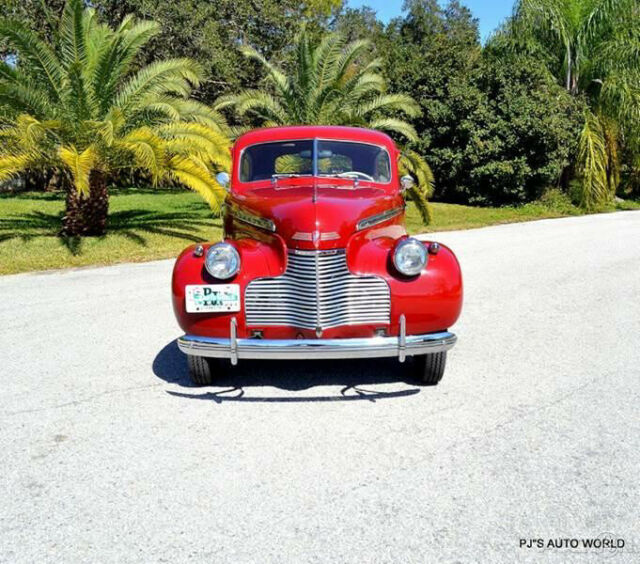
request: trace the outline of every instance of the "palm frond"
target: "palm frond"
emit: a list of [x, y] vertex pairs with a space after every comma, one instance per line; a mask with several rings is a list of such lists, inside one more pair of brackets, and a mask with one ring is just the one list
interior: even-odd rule
[[23, 153], [19, 154], [8, 154], [0, 155], [0, 183], [15, 176], [24, 170], [28, 168], [33, 159], [33, 155], [28, 153]]
[[248, 45], [244, 45], [240, 47], [241, 53], [246, 57], [259, 63], [266, 71], [270, 79], [276, 86], [280, 90], [284, 92], [288, 89], [288, 79], [284, 73], [278, 68], [272, 64], [260, 53], [254, 48]]
[[48, 90], [55, 99], [60, 99], [64, 72], [62, 67], [53, 50], [32, 31], [28, 29], [21, 23], [15, 20], [0, 20], [0, 39], [4, 39], [17, 52], [19, 57], [26, 61], [34, 75], [45, 84]]
[[199, 85], [202, 74], [202, 70], [199, 64], [192, 60], [184, 59], [168, 59], [152, 63], [141, 69], [120, 88], [113, 105], [125, 109], [130, 109], [142, 99], [147, 99], [152, 95], [163, 95], [167, 93], [177, 93], [187, 95], [191, 92], [191, 87]]
[[287, 113], [276, 97], [264, 91], [252, 90], [247, 90], [237, 94], [224, 96], [218, 99], [214, 106], [214, 110], [221, 110], [228, 107], [233, 107], [239, 116], [243, 116], [249, 114], [253, 114], [265, 120], [270, 120], [281, 125], [289, 122]]
[[95, 168], [98, 154], [94, 146], [90, 146], [80, 153], [75, 146], [71, 145], [69, 146], [61, 146], [59, 150], [59, 156], [62, 161], [70, 171], [73, 179], [75, 188], [82, 195], [87, 197], [90, 192], [90, 186], [89, 179], [91, 171]]
[[184, 156], [195, 155], [204, 163], [216, 165], [221, 170], [231, 170], [230, 145], [228, 138], [212, 128], [196, 123], [184, 123], [178, 122], [160, 126], [157, 130], [158, 135], [167, 141], [167, 147], [170, 152], [180, 154]]
[[44, 118], [52, 113], [52, 106], [51, 101], [47, 94], [31, 83], [25, 78], [24, 80], [8, 81], [4, 81], [0, 80], [0, 108], [5, 108], [5, 114], [8, 116], [14, 116], [26, 113], [32, 114], [38, 118]]
[[598, 116], [587, 110], [583, 127], [579, 140], [577, 166], [581, 177], [580, 204], [587, 209], [593, 209], [606, 202], [610, 197], [608, 180], [607, 176], [608, 158], [605, 138], [602, 124]]
[[429, 166], [422, 156], [412, 150], [406, 149], [402, 152], [399, 162], [399, 170], [401, 175], [410, 175], [414, 178], [415, 182], [414, 186], [410, 189], [409, 194], [410, 198], [414, 201], [423, 219], [425, 225], [432, 223], [433, 219], [432, 209], [427, 200], [433, 193], [434, 183], [434, 176]]
[[62, 64], [66, 69], [80, 62], [86, 62], [84, 28], [83, 24], [84, 6], [82, 0], [67, 0], [61, 18], [59, 30], [60, 49], [62, 54]]
[[599, 34], [602, 26], [609, 26], [612, 21], [620, 19], [624, 20], [626, 16], [631, 14], [633, 9], [637, 9], [637, 0], [601, 0], [588, 7], [589, 10], [587, 16], [583, 20], [577, 33], [580, 42], [584, 43], [591, 40]]
[[151, 174], [156, 184], [167, 171], [167, 157], [165, 143], [161, 137], [149, 127], [141, 127], [130, 132], [125, 136], [114, 141], [114, 147], [118, 148], [130, 153], [134, 156], [136, 166], [146, 170]]
[[371, 41], [362, 39], [346, 44], [340, 56], [336, 61], [333, 73], [334, 75], [334, 79], [338, 82], [342, 82], [349, 78], [349, 72], [356, 63], [359, 58], [364, 56], [365, 52], [371, 48]]
[[214, 213], [219, 215], [221, 208], [221, 204], [226, 196], [226, 191], [217, 182], [208, 169], [195, 159], [182, 156], [175, 156], [168, 162], [168, 175], [178, 182], [197, 193], [207, 202]]
[[388, 117], [389, 118], [381, 117], [372, 120], [369, 124], [371, 128], [394, 133], [401, 135], [409, 141], [415, 141], [418, 137], [416, 130], [411, 124], [401, 119]]
[[392, 111], [400, 112], [410, 117], [416, 117], [420, 115], [421, 111], [419, 104], [412, 97], [402, 94], [387, 94], [378, 96], [367, 102], [363, 102], [358, 108], [359, 115], [368, 115], [375, 112], [385, 111], [383, 112]]
[[106, 112], [109, 106], [113, 104], [118, 85], [129, 70], [135, 58], [139, 53], [144, 45], [160, 32], [160, 26], [156, 22], [146, 21], [137, 22], [131, 17], [121, 24], [120, 29], [100, 51], [92, 75], [92, 86], [102, 112]]

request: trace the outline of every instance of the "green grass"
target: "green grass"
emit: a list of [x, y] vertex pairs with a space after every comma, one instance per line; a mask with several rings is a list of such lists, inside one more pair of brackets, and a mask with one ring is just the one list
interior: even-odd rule
[[0, 194], [0, 274], [4, 274], [47, 269], [109, 264], [121, 262], [136, 262], [173, 257], [189, 244], [219, 238], [221, 234], [221, 220], [212, 218], [207, 205], [194, 193], [182, 191], [130, 189], [125, 191], [111, 191], [107, 234], [101, 237], [65, 238], [58, 236], [65, 197], [61, 194], [35, 192], [16, 195]]
[[[586, 213], [583, 209], [573, 205], [567, 196], [556, 190], [552, 190], [539, 201], [516, 207], [478, 207], [439, 203], [433, 203], [434, 213], [434, 221], [430, 226], [425, 227], [415, 209], [410, 205], [407, 215], [407, 229], [412, 233], [466, 229], [477, 228], [491, 225], [582, 215]], [[598, 211], [602, 213], [624, 210], [640, 209], [640, 202], [625, 200], [608, 206]]]
[[[58, 236], [64, 203], [63, 194], [34, 192], [15, 195], [0, 194], [0, 274], [5, 274], [48, 269], [111, 264], [121, 262], [137, 262], [174, 257], [186, 246], [192, 243], [219, 239], [221, 235], [221, 220], [212, 218], [208, 206], [194, 193], [178, 190], [129, 189], [111, 191], [108, 232], [104, 237], [64, 238]], [[410, 203], [407, 213], [407, 225], [411, 233], [472, 228], [495, 224], [583, 214], [581, 210], [571, 205], [564, 196], [553, 192], [545, 200], [520, 207], [484, 208], [448, 204], [434, 203], [434, 223], [428, 227], [423, 226], [415, 207]], [[640, 209], [640, 203], [625, 202], [611, 206], [604, 212], [619, 209]]]

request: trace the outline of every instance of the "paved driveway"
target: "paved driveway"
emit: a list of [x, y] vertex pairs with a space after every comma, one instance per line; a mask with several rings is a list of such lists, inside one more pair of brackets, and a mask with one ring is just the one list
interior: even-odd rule
[[190, 387], [184, 360], [173, 342], [179, 334], [169, 303], [170, 261], [0, 278], [0, 562], [475, 562], [529, 560], [581, 561], [588, 555], [572, 549], [544, 550], [519, 548], [520, 538], [581, 538], [610, 533], [627, 543], [614, 560], [627, 563], [640, 559], [640, 211], [442, 233], [437, 238], [457, 251], [465, 273], [466, 300], [462, 318], [453, 330], [460, 336], [441, 386], [423, 389], [406, 378], [397, 362], [243, 363], [237, 373], [209, 389]]

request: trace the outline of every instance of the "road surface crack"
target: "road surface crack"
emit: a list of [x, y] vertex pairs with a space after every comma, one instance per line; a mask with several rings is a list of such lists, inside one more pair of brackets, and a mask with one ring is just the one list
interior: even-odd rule
[[111, 390], [106, 390], [81, 399], [71, 401], [59, 404], [30, 409], [19, 410], [5, 413], [5, 416], [11, 416], [23, 414], [34, 413], [79, 405], [91, 402], [99, 398], [109, 395], [133, 391], [148, 389], [163, 386], [164, 382], [150, 385], [130, 387]]

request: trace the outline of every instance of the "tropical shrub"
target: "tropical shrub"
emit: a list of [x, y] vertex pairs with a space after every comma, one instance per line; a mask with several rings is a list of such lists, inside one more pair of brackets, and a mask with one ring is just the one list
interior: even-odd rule
[[467, 80], [451, 84], [447, 100], [448, 112], [441, 115], [430, 141], [434, 169], [442, 173], [438, 183], [441, 187], [440, 197], [448, 201], [486, 205], [520, 204], [538, 199], [547, 188], [559, 184], [563, 173], [576, 149], [582, 106], [551, 79], [535, 60], [525, 57], [494, 58], [487, 51]]
[[580, 180], [579, 201], [585, 208], [594, 208], [610, 200], [619, 186], [623, 151], [629, 151], [632, 166], [640, 152], [640, 6], [636, 0], [519, 0], [516, 5], [514, 16], [501, 40], [511, 45], [513, 51], [535, 53], [545, 64], [547, 69], [570, 95], [586, 100], [579, 137], [575, 169]]
[[224, 193], [212, 173], [229, 165], [227, 128], [222, 117], [208, 107], [190, 98], [191, 90], [200, 83], [202, 71], [191, 59], [167, 59], [136, 67], [137, 56], [159, 31], [157, 23], [126, 17], [115, 30], [99, 22], [93, 9], [84, 7], [82, 0], [68, 0], [60, 20], [56, 40], [49, 44], [17, 20], [0, 21], [0, 36], [16, 56], [16, 64], [0, 61], [0, 181], [28, 169], [59, 169], [66, 179], [67, 203], [61, 232], [72, 235], [98, 235], [104, 232], [108, 208], [108, 176], [120, 170], [145, 170], [156, 184], [166, 179], [180, 183], [197, 192], [216, 210]]

